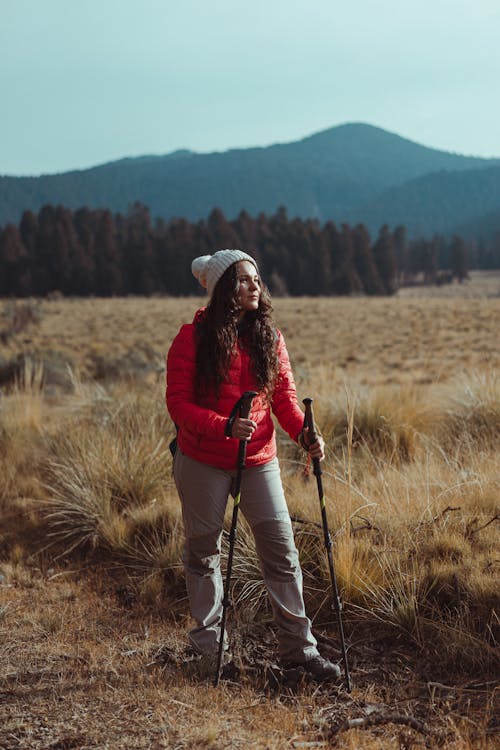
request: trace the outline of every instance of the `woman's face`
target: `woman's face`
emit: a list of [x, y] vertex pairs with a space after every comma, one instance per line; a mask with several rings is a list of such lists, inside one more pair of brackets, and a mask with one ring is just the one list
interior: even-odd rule
[[261, 283], [259, 275], [253, 263], [246, 261], [239, 261], [236, 266], [237, 276], [237, 293], [236, 297], [241, 310], [240, 319], [247, 311], [254, 311], [258, 309], [261, 293]]

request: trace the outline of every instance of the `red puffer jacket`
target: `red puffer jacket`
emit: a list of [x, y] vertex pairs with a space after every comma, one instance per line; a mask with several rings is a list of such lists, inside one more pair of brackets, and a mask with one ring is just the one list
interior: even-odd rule
[[[171, 345], [167, 358], [167, 381], [166, 400], [169, 413], [178, 428], [178, 444], [181, 451], [193, 459], [224, 470], [230, 470], [236, 467], [239, 441], [224, 434], [228, 418], [236, 402], [246, 390], [258, 391], [248, 352], [239, 344], [230, 367], [227, 380], [220, 385], [218, 398], [214, 392], [200, 399], [195, 396], [196, 333], [195, 326], [203, 312], [203, 308], [196, 313], [193, 323], [183, 325]], [[280, 369], [272, 400], [272, 409], [282, 427], [295, 442], [303, 426], [303, 414], [297, 403], [296, 391], [287, 351], [282, 334], [277, 332], [277, 345]], [[267, 463], [276, 456], [276, 438], [269, 404], [260, 393], [253, 401], [250, 418], [256, 422], [257, 428], [247, 445], [246, 464], [252, 466]]]

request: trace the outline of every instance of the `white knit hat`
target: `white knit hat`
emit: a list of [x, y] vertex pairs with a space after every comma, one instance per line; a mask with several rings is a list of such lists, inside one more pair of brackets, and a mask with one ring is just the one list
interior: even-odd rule
[[216, 252], [212, 255], [199, 256], [192, 261], [191, 269], [193, 274], [203, 287], [207, 289], [210, 296], [211, 296], [217, 282], [223, 274], [230, 266], [239, 261], [250, 261], [257, 268], [256, 260], [243, 251], [238, 249], [224, 249]]

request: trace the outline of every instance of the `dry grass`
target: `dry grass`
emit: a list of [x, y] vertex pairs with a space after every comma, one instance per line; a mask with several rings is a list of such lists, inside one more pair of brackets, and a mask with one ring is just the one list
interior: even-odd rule
[[[389, 384], [430, 384], [447, 381], [454, 374], [486, 367], [494, 370], [500, 363], [498, 332], [500, 325], [500, 280], [493, 276], [498, 287], [496, 296], [484, 296], [484, 280], [452, 288], [473, 295], [465, 301], [463, 297], [447, 297], [443, 287], [429, 290], [418, 288], [418, 297], [409, 296], [404, 289], [396, 298], [278, 298], [274, 301], [277, 320], [286, 337], [298, 380], [310, 386], [311, 373], [316, 379], [318, 370], [324, 371], [324, 393], [353, 380], [370, 386]], [[160, 375], [168, 345], [182, 323], [191, 321], [196, 307], [205, 303], [203, 298], [129, 298], [119, 299], [76, 299], [42, 300], [39, 306], [40, 321], [7, 342], [1, 353], [8, 360], [23, 351], [46, 358], [48, 351], [71, 363], [78, 377], [96, 376], [102, 378], [148, 373], [151, 380]]]
[[107, 402], [97, 411], [91, 408], [90, 413], [77, 413], [62, 432], [52, 437], [44, 470], [45, 481], [48, 497], [45, 507], [45, 517], [50, 528], [49, 537], [67, 554], [80, 545], [93, 548], [101, 547], [115, 553], [127, 551], [141, 533], [166, 525], [172, 530], [179, 515], [176, 504], [172, 503], [172, 483], [165, 474], [169, 454], [164, 421], [158, 411], [159, 393], [143, 394], [115, 387]]
[[[405, 725], [368, 726], [368, 717], [412, 716], [436, 732], [424, 736], [429, 744], [452, 748], [493, 747], [498, 627], [498, 532], [500, 485], [500, 381], [498, 376], [500, 299], [490, 296], [420, 298], [408, 295], [386, 300], [347, 299], [277, 300], [277, 318], [287, 337], [301, 396], [313, 394], [316, 419], [329, 445], [323, 476], [354, 684], [352, 697], [334, 688], [271, 691], [245, 667], [238, 684], [225, 683], [217, 692], [181, 664], [188, 616], [180, 560], [182, 533], [167, 444], [173, 431], [164, 411], [161, 364], [168, 342], [182, 321], [191, 319], [196, 300], [44, 300], [36, 327], [8, 340], [8, 356], [26, 355], [24, 369], [0, 400], [0, 615], [2, 690], [0, 746], [5, 748], [134, 747], [164, 748], [231, 747], [273, 748], [333, 745], [344, 748], [410, 747], [422, 741], [422, 732]], [[333, 640], [333, 656], [338, 656], [315, 480], [303, 478], [303, 455], [280, 433], [279, 454], [303, 568], [306, 603], [318, 633]], [[269, 607], [256, 562], [252, 536], [242, 520], [235, 560], [233, 630], [236, 652], [273, 655]], [[59, 351], [75, 365], [59, 391], [44, 380], [43, 351]], [[346, 720], [358, 717], [366, 723], [363, 729], [347, 726]], [[100, 383], [87, 379], [99, 359]], [[144, 367], [129, 353], [140, 349]]]
[[469, 272], [469, 278], [462, 283], [456, 282], [446, 285], [440, 287], [436, 285], [425, 285], [421, 286], [405, 287], [399, 290], [398, 295], [402, 297], [421, 298], [437, 297], [442, 298], [474, 299], [481, 298], [498, 298], [500, 295], [500, 270], [475, 270]]

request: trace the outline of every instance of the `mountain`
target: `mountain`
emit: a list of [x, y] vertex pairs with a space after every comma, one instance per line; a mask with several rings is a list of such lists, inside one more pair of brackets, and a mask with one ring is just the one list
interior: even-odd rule
[[487, 168], [453, 172], [445, 171], [429, 174], [388, 189], [369, 202], [353, 210], [349, 217], [351, 224], [361, 220], [372, 230], [384, 224], [390, 215], [390, 223], [394, 226], [400, 224], [405, 225], [411, 235], [426, 235], [430, 226], [433, 232], [448, 234], [456, 232], [458, 227], [468, 227], [466, 234], [478, 234], [492, 222], [496, 224], [496, 229], [500, 231], [500, 223], [497, 219], [500, 213], [500, 166], [492, 166]]
[[472, 237], [481, 238], [489, 243], [495, 240], [498, 245], [500, 234], [500, 203], [497, 202], [496, 210], [491, 211], [485, 214], [481, 214], [473, 216], [453, 227], [453, 233], [465, 238]]
[[[61, 204], [73, 209], [86, 205], [92, 208], [106, 207], [115, 212], [125, 212], [133, 202], [139, 201], [150, 207], [152, 216], [167, 219], [180, 215], [194, 221], [206, 217], [215, 205], [220, 207], [228, 218], [234, 218], [243, 208], [253, 215], [263, 211], [271, 214], [281, 205], [287, 206], [289, 216], [312, 217], [322, 220], [365, 221], [372, 230], [384, 223], [397, 224], [399, 215], [412, 219], [412, 206], [419, 207], [417, 229], [429, 234], [438, 227], [452, 225], [463, 218], [460, 213], [448, 216], [448, 189], [455, 190], [454, 175], [474, 174], [475, 184], [488, 185], [493, 178], [488, 173], [500, 160], [469, 157], [428, 148], [389, 132], [363, 123], [352, 123], [335, 127], [294, 142], [277, 144], [261, 148], [236, 149], [204, 154], [184, 150], [165, 155], [123, 159], [88, 169], [38, 177], [0, 177], [0, 224], [18, 221], [24, 209], [38, 210], [44, 203]], [[490, 211], [490, 203], [476, 210], [477, 215]], [[487, 190], [476, 186], [477, 196], [485, 195]]]

